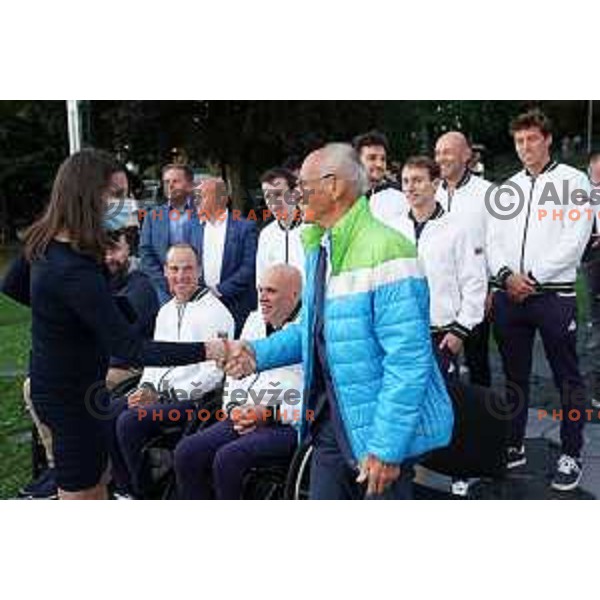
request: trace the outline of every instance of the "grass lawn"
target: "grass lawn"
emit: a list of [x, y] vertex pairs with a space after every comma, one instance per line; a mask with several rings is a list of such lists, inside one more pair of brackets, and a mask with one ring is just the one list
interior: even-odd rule
[[0, 294], [0, 498], [14, 497], [19, 488], [30, 480], [31, 474], [31, 445], [30, 438], [31, 422], [24, 408], [21, 390], [27, 367], [30, 344], [30, 318], [29, 311]]

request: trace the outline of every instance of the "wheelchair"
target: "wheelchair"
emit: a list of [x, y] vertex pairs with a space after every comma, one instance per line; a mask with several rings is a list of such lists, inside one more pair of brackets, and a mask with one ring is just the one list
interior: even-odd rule
[[[175, 477], [173, 455], [176, 446], [183, 437], [193, 434], [212, 425], [217, 421], [214, 415], [221, 406], [222, 390], [218, 388], [213, 392], [197, 400], [194, 411], [195, 417], [186, 424], [182, 433], [181, 426], [165, 427], [161, 433], [147, 442], [142, 450], [143, 458], [143, 482], [140, 499], [176, 499]], [[257, 467], [250, 470], [244, 479], [242, 499], [268, 500], [283, 499], [307, 499], [310, 457], [312, 452], [312, 446], [302, 443], [296, 450], [291, 460], [267, 467]], [[138, 374], [118, 384], [111, 393], [114, 399], [126, 395], [138, 386], [140, 379]], [[200, 409], [207, 409], [211, 416], [208, 420], [201, 421], [197, 416]]]

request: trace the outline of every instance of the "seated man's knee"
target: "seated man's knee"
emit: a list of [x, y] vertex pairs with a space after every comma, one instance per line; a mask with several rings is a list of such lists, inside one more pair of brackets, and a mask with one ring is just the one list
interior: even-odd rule
[[251, 457], [245, 452], [241, 451], [236, 444], [231, 443], [223, 446], [217, 451], [214, 458], [212, 467], [214, 476], [218, 477], [221, 474], [226, 474], [237, 473], [242, 474], [252, 467]]
[[203, 448], [201, 443], [198, 442], [197, 436], [192, 436], [181, 439], [174, 450], [174, 464], [176, 473], [180, 474], [187, 473], [203, 469], [209, 453]]

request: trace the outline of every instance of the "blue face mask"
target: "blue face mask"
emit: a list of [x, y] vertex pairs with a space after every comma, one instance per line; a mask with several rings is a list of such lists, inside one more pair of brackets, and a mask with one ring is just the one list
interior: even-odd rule
[[104, 218], [104, 228], [109, 231], [115, 231], [129, 226], [131, 222], [130, 208], [124, 199], [115, 199], [110, 199]]

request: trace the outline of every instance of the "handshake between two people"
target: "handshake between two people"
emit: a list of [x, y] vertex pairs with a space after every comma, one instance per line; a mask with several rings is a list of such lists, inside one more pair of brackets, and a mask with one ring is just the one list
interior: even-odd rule
[[218, 339], [205, 342], [206, 360], [214, 360], [219, 368], [223, 369], [227, 375], [236, 379], [240, 379], [256, 372], [256, 360], [254, 352], [249, 343], [242, 340], [236, 341], [231, 341], [223, 339]]

